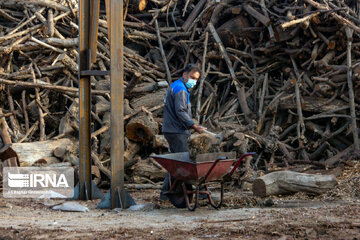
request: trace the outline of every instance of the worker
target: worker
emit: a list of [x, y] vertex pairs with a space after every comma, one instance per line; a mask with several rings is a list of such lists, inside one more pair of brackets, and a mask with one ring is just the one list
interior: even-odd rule
[[[170, 150], [172, 153], [185, 152], [189, 152], [188, 144], [187, 142], [190, 135], [190, 129], [193, 129], [199, 133], [205, 132], [206, 128], [196, 124], [192, 119], [190, 97], [190, 92], [195, 86], [201, 74], [199, 67], [194, 64], [188, 64], [185, 68], [181, 78], [172, 83], [167, 91], [164, 101], [164, 108], [162, 128], [163, 134], [169, 145]], [[162, 193], [170, 189], [169, 182], [169, 173], [167, 173], [161, 190], [160, 199], [167, 200], [167, 197]]]

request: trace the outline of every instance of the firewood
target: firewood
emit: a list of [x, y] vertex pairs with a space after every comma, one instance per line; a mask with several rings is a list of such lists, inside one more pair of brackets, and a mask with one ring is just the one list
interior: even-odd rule
[[141, 145], [138, 143], [130, 141], [126, 141], [126, 146], [124, 154], [124, 162], [130, 162], [140, 150], [141, 149]]
[[[221, 144], [214, 146], [203, 140], [204, 149], [196, 149], [193, 153], [216, 151], [236, 151], [238, 155], [246, 151], [260, 152], [254, 163], [250, 158], [246, 160], [246, 174], [253, 176], [253, 168], [267, 171], [280, 167], [288, 168], [295, 164], [306, 163], [318, 168], [334, 167], [353, 151], [352, 145], [358, 146], [358, 107], [360, 103], [359, 86], [360, 67], [356, 60], [360, 53], [359, 22], [356, 8], [347, 2], [324, 2], [317, 0], [301, 0], [293, 3], [272, 1], [245, 2], [233, 1], [155, 1], [131, 0], [125, 1], [124, 64], [124, 118], [127, 124], [137, 122], [140, 116], [152, 116], [154, 123], [141, 122], [145, 127], [151, 129], [149, 136], [139, 142], [129, 139], [126, 164], [133, 166], [151, 151], [158, 155], [167, 151], [167, 143], [160, 131], [163, 114], [164, 99], [169, 83], [181, 77], [184, 66], [188, 63], [194, 63], [201, 67], [201, 79], [191, 94], [194, 118], [214, 132], [225, 130], [228, 134]], [[79, 26], [77, 8], [71, 1], [56, 2], [45, 0], [27, 1], [0, 1], [0, 89], [4, 94], [0, 96], [0, 149], [4, 143], [32, 143], [45, 139], [60, 140], [69, 136], [78, 136], [79, 126], [78, 111], [75, 106], [79, 92], [78, 43]], [[110, 109], [110, 75], [91, 76], [91, 135], [94, 156], [100, 161], [101, 165], [94, 161], [96, 175], [100, 171], [102, 179], [96, 176], [97, 181], [107, 182], [110, 177], [109, 153]], [[91, 69], [106, 72], [110, 67], [110, 51], [108, 29], [110, 25], [106, 12], [100, 11], [99, 25], [91, 39], [92, 46], [97, 45], [97, 51], [91, 51]], [[63, 152], [57, 153], [59, 159], [67, 164], [78, 165], [77, 149]], [[146, 174], [141, 173], [143, 182], [150, 181]], [[151, 160], [145, 163], [159, 169]], [[129, 179], [136, 179], [135, 175], [129, 171]]]
[[217, 142], [217, 141], [216, 137], [210, 134], [204, 133], [200, 134], [192, 134], [189, 139], [189, 144], [190, 156], [195, 157], [199, 154], [211, 152], [216, 151], [216, 148], [215, 150], [214, 146]]
[[24, 143], [14, 143], [9, 146], [15, 151], [18, 156], [20, 164], [20, 166], [31, 166], [39, 160], [44, 159], [48, 157], [53, 157], [53, 153], [55, 149], [61, 146], [64, 146], [71, 145], [75, 144], [73, 140], [66, 138], [62, 138], [64, 139], [54, 140], [50, 140], [38, 142]]
[[158, 132], [158, 126], [151, 114], [144, 113], [146, 114], [140, 114], [136, 117], [132, 118], [126, 126], [126, 134], [127, 138], [133, 141], [146, 143], [153, 139], [153, 138]]
[[167, 141], [163, 135], [155, 135], [152, 141], [153, 143], [153, 145], [152, 145], [154, 149], [159, 148], [164, 148], [168, 149], [169, 147], [168, 143]]
[[256, 179], [252, 186], [252, 190], [255, 196], [264, 197], [274, 195], [285, 194], [289, 194], [299, 192], [303, 192], [315, 195], [321, 194], [331, 189], [337, 185], [337, 181], [334, 175], [320, 175], [300, 173], [289, 171], [281, 171], [277, 172], [270, 173]]
[[135, 183], [137, 183], [144, 182], [140, 180], [143, 179], [148, 179], [153, 182], [162, 181], [163, 181], [164, 178], [166, 173], [166, 170], [157, 168], [157, 167], [153, 165], [150, 161], [146, 160], [141, 160], [133, 166], [133, 175], [134, 177], [135, 175], [138, 180], [135, 179]]
[[132, 13], [142, 11], [144, 11], [147, 5], [147, 0], [130, 0], [128, 5], [128, 11]]

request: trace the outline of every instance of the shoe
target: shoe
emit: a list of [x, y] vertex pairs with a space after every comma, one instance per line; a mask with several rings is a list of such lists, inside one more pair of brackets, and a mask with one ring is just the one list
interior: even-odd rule
[[218, 196], [211, 195], [211, 199], [212, 197], [213, 201], [218, 202], [220, 201], [220, 197]]
[[208, 199], [208, 195], [204, 193], [200, 194], [199, 195], [199, 200], [203, 200]]
[[168, 196], [166, 196], [165, 193], [164, 195], [162, 191], [160, 194], [160, 200], [165, 201], [169, 200]]

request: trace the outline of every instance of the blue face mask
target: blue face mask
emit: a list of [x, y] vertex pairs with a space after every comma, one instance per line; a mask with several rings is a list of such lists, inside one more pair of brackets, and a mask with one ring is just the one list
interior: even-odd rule
[[187, 82], [185, 84], [188, 89], [191, 89], [196, 85], [197, 81], [193, 79], [189, 78]]

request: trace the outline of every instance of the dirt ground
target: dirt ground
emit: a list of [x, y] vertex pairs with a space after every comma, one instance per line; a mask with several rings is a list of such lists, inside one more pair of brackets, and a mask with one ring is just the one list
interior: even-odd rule
[[52, 210], [51, 206], [64, 201], [62, 200], [6, 199], [0, 198], [0, 239], [283, 239], [360, 239], [360, 163], [344, 171], [339, 178], [339, 185], [333, 190], [320, 196], [314, 197], [299, 193], [291, 196], [277, 197], [262, 199], [253, 197], [251, 192], [245, 192], [235, 187], [226, 187], [224, 207], [219, 210], [214, 209], [203, 202], [195, 212], [191, 212], [185, 209], [177, 209], [167, 202], [158, 201], [159, 190], [146, 190], [130, 191], [131, 195], [138, 204], [146, 204], [145, 208], [139, 211], [129, 210], [120, 211], [95, 209], [99, 200], [79, 202], [89, 208], [91, 212], [61, 212]]

